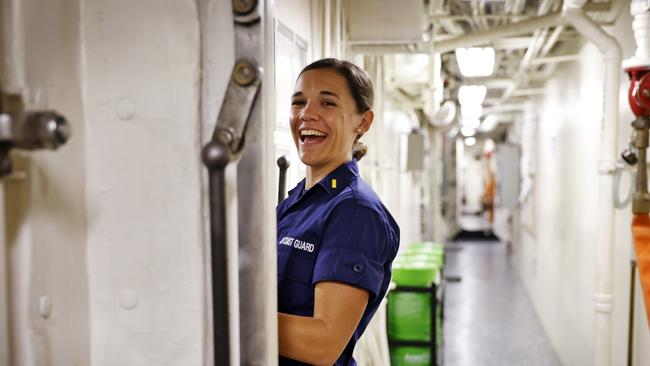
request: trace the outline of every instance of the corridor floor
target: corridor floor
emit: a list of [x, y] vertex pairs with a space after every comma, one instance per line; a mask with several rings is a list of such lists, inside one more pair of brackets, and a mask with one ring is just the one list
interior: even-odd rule
[[542, 328], [533, 307], [517, 274], [509, 262], [505, 244], [497, 241], [476, 241], [465, 240], [453, 242], [448, 248], [446, 272], [447, 277], [460, 277], [460, 282], [448, 282], [445, 295], [444, 343], [443, 347], [444, 366], [557, 366], [561, 365]]

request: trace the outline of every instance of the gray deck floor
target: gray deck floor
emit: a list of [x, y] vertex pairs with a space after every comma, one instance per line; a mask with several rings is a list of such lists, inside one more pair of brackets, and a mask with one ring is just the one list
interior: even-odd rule
[[452, 244], [452, 251], [448, 252], [446, 270], [448, 276], [461, 276], [461, 282], [449, 282], [446, 287], [443, 354], [445, 366], [557, 366], [561, 365], [544, 332], [534, 309], [516, 272], [509, 263], [505, 245], [495, 241], [459, 241]]

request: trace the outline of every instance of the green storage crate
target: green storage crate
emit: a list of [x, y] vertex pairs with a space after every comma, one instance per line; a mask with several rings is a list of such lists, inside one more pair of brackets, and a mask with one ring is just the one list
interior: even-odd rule
[[430, 366], [431, 356], [431, 352], [430, 348], [424, 347], [411, 347], [402, 346], [398, 347], [391, 347], [390, 352], [391, 366]]
[[[429, 341], [431, 337], [431, 295], [427, 293], [405, 292], [391, 292], [388, 297], [388, 335], [391, 340], [416, 340]], [[402, 258], [400, 262], [393, 266], [393, 280], [398, 286], [421, 287], [428, 287], [433, 283], [438, 283], [439, 266], [418, 258]]]
[[[388, 337], [393, 341], [422, 341], [427, 342], [431, 340], [431, 294], [424, 292], [407, 292], [395, 291], [388, 294]], [[399, 287], [429, 287], [433, 284], [441, 285], [441, 269], [444, 264], [444, 245], [426, 242], [424, 243], [413, 243], [399, 255], [393, 266], [393, 281]], [[431, 348], [424, 346], [405, 346], [393, 345], [390, 349], [392, 366], [431, 366]], [[436, 348], [440, 349], [442, 331], [441, 312], [442, 304], [436, 307], [436, 327], [435, 331], [436, 343]]]

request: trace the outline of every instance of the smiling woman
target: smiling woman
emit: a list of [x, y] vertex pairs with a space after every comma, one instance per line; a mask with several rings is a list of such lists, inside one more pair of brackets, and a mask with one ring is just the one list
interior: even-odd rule
[[373, 190], [361, 179], [356, 162], [367, 152], [358, 140], [372, 125], [374, 114], [372, 110], [373, 94], [372, 82], [364, 71], [350, 62], [333, 59], [323, 59], [308, 65], [299, 75], [292, 98], [290, 124], [292, 135], [301, 161], [307, 166], [305, 179], [300, 182], [278, 206], [277, 213], [279, 365], [357, 365], [352, 356], [355, 345], [384, 297], [391, 277], [391, 265], [399, 246], [399, 227]]

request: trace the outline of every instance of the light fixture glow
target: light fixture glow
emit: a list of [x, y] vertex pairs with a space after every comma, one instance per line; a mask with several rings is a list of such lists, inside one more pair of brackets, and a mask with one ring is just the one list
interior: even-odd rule
[[469, 105], [481, 105], [486, 97], [487, 88], [482, 85], [463, 85], [459, 88], [458, 97], [459, 102], [462, 106]]
[[482, 105], [478, 104], [471, 104], [469, 105], [461, 105], [461, 114], [463, 119], [479, 119], [483, 113], [483, 109]]
[[479, 128], [480, 124], [480, 119], [476, 118], [463, 118], [461, 121], [462, 128], [463, 127], [467, 127], [475, 129]]
[[466, 126], [465, 126], [461, 128], [461, 134], [466, 137], [471, 137], [475, 135], [476, 134], [476, 130], [473, 128]]
[[468, 146], [472, 146], [476, 144], [476, 138], [472, 137], [469, 137], [465, 139], [465, 144]]
[[495, 54], [494, 48], [488, 47], [483, 48], [477, 47], [472, 47], [470, 48], [459, 48], [455, 50], [456, 57], [459, 68], [462, 74], [467, 77], [479, 77], [490, 76], [494, 72]]

